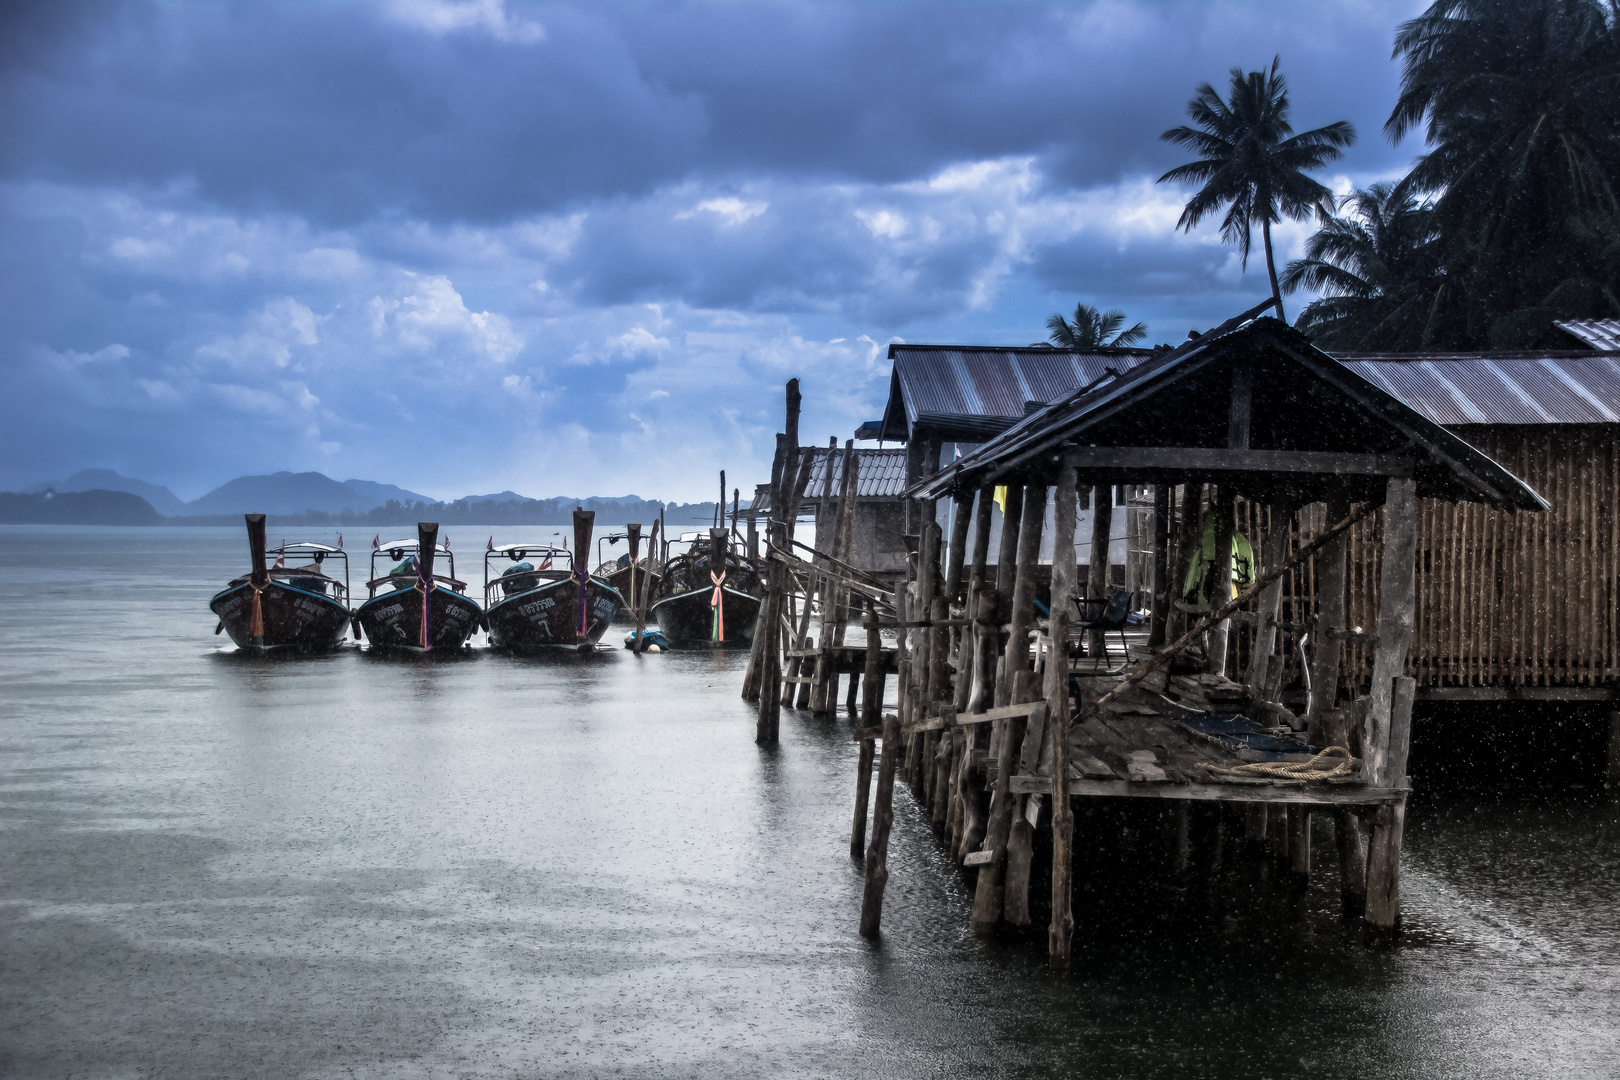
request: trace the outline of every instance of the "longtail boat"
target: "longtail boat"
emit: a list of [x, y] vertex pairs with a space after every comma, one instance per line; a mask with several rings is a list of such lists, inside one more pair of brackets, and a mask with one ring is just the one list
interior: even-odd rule
[[[251, 560], [251, 573], [233, 580], [210, 600], [210, 607], [219, 619], [214, 633], [227, 632], [239, 649], [324, 651], [340, 644], [349, 625], [347, 556], [339, 547], [310, 543], [285, 544], [267, 553], [265, 514], [245, 514]], [[323, 565], [330, 559], [342, 559], [344, 570], [342, 582], [326, 574]], [[288, 568], [285, 564], [288, 557], [309, 559], [306, 565]], [[276, 556], [275, 566], [268, 565], [268, 553]]]
[[[640, 558], [639, 547], [641, 524], [630, 523], [625, 533], [604, 535], [597, 540], [598, 565], [594, 574], [618, 592], [625, 601], [614, 621], [621, 623], [633, 623], [635, 613], [644, 591], [651, 588], [655, 594], [662, 577], [662, 568], [651, 551], [646, 559]], [[603, 560], [601, 550], [602, 543], [616, 544], [621, 540], [629, 540], [629, 550], [614, 561]]]
[[[459, 650], [482, 621], [482, 612], [476, 600], [466, 595], [466, 583], [455, 579], [454, 558], [447, 544], [438, 544], [438, 523], [419, 523], [417, 540], [396, 540], [385, 544], [374, 540], [371, 562], [371, 579], [367, 583], [369, 598], [355, 611], [355, 621], [373, 648], [421, 651]], [[443, 555], [449, 570], [448, 576], [435, 574], [436, 559]], [[384, 574], [377, 573], [379, 557], [397, 563]]]
[[749, 646], [764, 591], [756, 570], [744, 555], [734, 550], [725, 529], [710, 529], [707, 546], [695, 542], [687, 552], [670, 558], [665, 565], [659, 592], [650, 609], [659, 630], [676, 648]]
[[[485, 617], [491, 646], [521, 651], [559, 648], [592, 651], [625, 601], [619, 592], [601, 578], [590, 574], [588, 560], [595, 513], [578, 510], [574, 511], [574, 547], [572, 551], [545, 546], [488, 544], [485, 555]], [[502, 558], [512, 564], [498, 573], [491, 573]], [[552, 566], [553, 559], [567, 559], [567, 569]], [[538, 567], [527, 561], [531, 555], [543, 561]]]

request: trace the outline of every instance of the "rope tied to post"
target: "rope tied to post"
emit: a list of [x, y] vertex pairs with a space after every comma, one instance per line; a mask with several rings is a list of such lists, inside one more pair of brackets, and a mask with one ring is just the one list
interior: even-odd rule
[[[1217, 776], [1252, 778], [1264, 778], [1301, 782], [1326, 780], [1351, 775], [1354, 771], [1354, 759], [1349, 748], [1331, 745], [1304, 762], [1262, 762], [1248, 763], [1227, 768], [1200, 761], [1195, 765], [1198, 769]], [[1337, 759], [1330, 765], [1325, 759]]]
[[712, 630], [713, 641], [720, 643], [724, 643], [723, 596], [722, 584], [728, 574], [723, 569], [718, 576], [712, 571], [708, 572], [714, 587], [711, 599], [711, 606], [714, 610]]

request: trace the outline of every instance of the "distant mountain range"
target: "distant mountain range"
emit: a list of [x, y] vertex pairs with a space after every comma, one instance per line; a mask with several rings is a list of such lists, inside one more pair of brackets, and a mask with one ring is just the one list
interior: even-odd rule
[[427, 496], [392, 485], [364, 480], [337, 481], [317, 472], [295, 473], [284, 471], [268, 475], [239, 477], [189, 503], [180, 500], [165, 486], [123, 476], [109, 469], [82, 470], [65, 480], [34, 485], [28, 493], [60, 492], [117, 491], [141, 495], [161, 515], [172, 517], [206, 516], [252, 512], [285, 515], [316, 511], [329, 513], [364, 512], [386, 505], [391, 500], [403, 503], [435, 501]]
[[640, 521], [650, 525], [663, 511], [671, 532], [700, 528], [713, 520], [715, 503], [668, 504], [635, 496], [533, 499], [508, 491], [442, 502], [394, 485], [355, 479], [339, 482], [317, 472], [279, 472], [267, 475], [239, 477], [188, 503], [178, 498], [167, 487], [102, 469], [81, 470], [66, 480], [37, 484], [23, 493], [0, 493], [0, 523], [81, 524], [222, 524], [239, 522], [241, 513], [262, 511], [287, 526], [368, 525], [407, 525], [419, 520], [436, 520], [444, 524], [568, 524], [575, 506], [595, 511], [603, 525]]

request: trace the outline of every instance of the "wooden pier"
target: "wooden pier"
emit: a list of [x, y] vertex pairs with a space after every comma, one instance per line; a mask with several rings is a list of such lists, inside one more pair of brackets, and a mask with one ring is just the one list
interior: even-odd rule
[[[880, 649], [867, 650], [852, 849], [863, 856], [867, 882], [859, 929], [873, 936], [881, 927], [895, 780], [902, 779], [958, 864], [975, 879], [974, 932], [1030, 926], [1032, 866], [1044, 861], [1052, 883], [1049, 953], [1054, 966], [1068, 965], [1073, 925], [1070, 898], [1077, 841], [1072, 829], [1075, 798], [1150, 799], [1237, 807], [1245, 833], [1308, 874], [1311, 814], [1331, 814], [1345, 904], [1382, 932], [1398, 926], [1400, 857], [1407, 795], [1406, 759], [1416, 682], [1404, 674], [1413, 625], [1419, 498], [1534, 513], [1548, 504], [1486, 455], [1401, 404], [1256, 309], [1111, 381], [1063, 397], [906, 491], [921, 527], [907, 580], [886, 597], [867, 588], [869, 644], [880, 622], [896, 626], [899, 708], [880, 717], [870, 676], [891, 667]], [[1156, 528], [1151, 621], [1120, 656], [1116, 634], [1076, 625], [1098, 616], [1107, 582], [1107, 514], [1096, 513], [1088, 582], [1078, 582], [1075, 529], [1078, 492], [1094, 487], [1100, 512], [1116, 484], [1151, 485], [1161, 524]], [[1283, 704], [1281, 671], [1305, 660], [1279, 655], [1284, 577], [1312, 564], [1316, 603], [1306, 613], [1295, 598], [1290, 620], [1308, 623], [1318, 643], [1307, 663], [1315, 693], [1301, 716]], [[1378, 606], [1369, 629], [1345, 625], [1344, 584], [1353, 529], [1375, 526]], [[1256, 553], [1252, 584], [1238, 592], [1232, 554], [1238, 508], [1260, 504], [1278, 527]], [[1214, 535], [1213, 600], [1175, 603], [1205, 534]], [[998, 564], [987, 562], [993, 493], [1006, 489]], [[1346, 642], [1371, 652], [1368, 677], [1340, 679]], [[819, 569], [828, 588], [861, 592], [860, 579], [827, 559]], [[1050, 503], [1055, 557], [1048, 569], [1037, 564]], [[1233, 619], [1247, 621], [1247, 663], [1239, 670]], [[952, 536], [943, 537], [936, 500], [955, 500]], [[856, 652], [846, 649], [824, 670], [855, 671]], [[797, 570], [774, 543], [783, 581]]]

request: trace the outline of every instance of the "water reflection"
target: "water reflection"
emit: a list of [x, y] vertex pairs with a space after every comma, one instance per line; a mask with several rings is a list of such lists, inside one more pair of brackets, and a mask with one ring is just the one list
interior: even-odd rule
[[1613, 804], [1561, 795], [1496, 801], [1465, 794], [1424, 797], [1408, 818], [1407, 933], [1393, 948], [1371, 949], [1338, 916], [1329, 832], [1318, 826], [1309, 888], [1193, 819], [1185, 835], [1163, 806], [1088, 807], [1080, 816], [1075, 971], [1058, 977], [1044, 967], [1045, 881], [1034, 882], [1036, 930], [984, 942], [967, 932], [971, 890], [900, 788], [882, 940], [856, 936], [862, 874], [847, 852], [854, 783], [850, 720], [784, 710], [780, 748], [753, 745], [754, 711], [736, 696], [745, 652], [512, 656], [477, 647], [456, 654], [386, 656], [351, 645], [323, 657], [253, 657], [215, 650], [205, 598], [242, 561], [237, 530], [186, 532], [134, 559], [96, 530], [52, 541], [141, 583], [139, 611], [116, 611], [65, 586], [52, 551], [0, 529], [0, 570], [14, 586], [0, 612], [3, 738], [0, 742], [0, 955], [8, 975], [0, 1011], [11, 1073], [49, 1076], [119, 1067], [158, 1075], [655, 1075], [1514, 1076], [1613, 1075], [1620, 1060], [1620, 833]]

